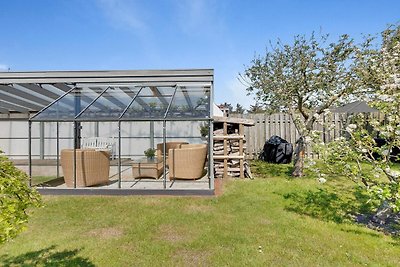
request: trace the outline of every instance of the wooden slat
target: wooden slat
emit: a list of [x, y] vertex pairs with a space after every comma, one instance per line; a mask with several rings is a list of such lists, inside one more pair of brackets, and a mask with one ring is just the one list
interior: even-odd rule
[[[239, 163], [240, 173], [240, 178], [244, 178], [244, 162], [243, 145], [243, 138], [241, 138], [239, 141], [239, 156], [241, 156]], [[239, 127], [239, 133], [242, 137], [244, 135], [244, 128], [243, 124], [240, 124]]]
[[215, 122], [223, 122], [234, 123], [239, 124], [239, 123], [243, 124], [247, 126], [254, 126], [255, 124], [254, 120], [252, 119], [251, 118], [252, 114], [248, 114], [247, 117], [248, 118], [229, 117], [225, 117], [215, 116], [213, 118]]
[[[227, 161], [228, 157], [227, 144], [228, 144], [227, 139], [224, 138], [223, 140], [224, 150], [224, 155], [223, 157], [224, 161], [224, 165], [223, 176], [224, 178], [228, 176], [227, 173], [227, 167], [228, 169]], [[223, 125], [223, 134], [226, 135], [228, 134], [227, 129], [227, 122], [224, 122]], [[218, 159], [218, 155], [217, 158], [215, 159]]]
[[[290, 115], [288, 114], [278, 114], [269, 115], [265, 114], [246, 114], [241, 116], [243, 120], [249, 119], [255, 121], [255, 127], [246, 127], [245, 132], [247, 141], [247, 149], [246, 153], [251, 159], [257, 156], [258, 154], [263, 148], [265, 141], [275, 134], [281, 137], [294, 145], [299, 137], [300, 136]], [[320, 124], [315, 125], [314, 129], [325, 130], [325, 139], [329, 142], [342, 135], [343, 121], [347, 118], [342, 114], [333, 113], [331, 116], [326, 118], [326, 122], [335, 124], [335, 130], [330, 131]], [[314, 155], [310, 146], [307, 146], [306, 151], [307, 155], [314, 157], [318, 157], [318, 155]]]
[[236, 140], [234, 139], [241, 140], [239, 139], [244, 139], [244, 135], [224, 135], [226, 136], [222, 135], [217, 135], [213, 137], [214, 140], [218, 140], [231, 139]]
[[223, 160], [232, 159], [244, 159], [244, 156], [227, 155], [226, 156], [224, 155], [225, 156], [221, 155], [214, 155], [213, 158], [218, 160], [219, 159], [225, 159]]

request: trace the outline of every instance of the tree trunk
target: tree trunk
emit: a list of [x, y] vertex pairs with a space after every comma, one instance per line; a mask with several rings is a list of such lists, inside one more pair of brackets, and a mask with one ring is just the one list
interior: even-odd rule
[[304, 161], [305, 153], [305, 145], [304, 138], [302, 137], [300, 137], [296, 142], [295, 156], [294, 161], [294, 169], [292, 173], [292, 176], [296, 177], [300, 177], [303, 176]]

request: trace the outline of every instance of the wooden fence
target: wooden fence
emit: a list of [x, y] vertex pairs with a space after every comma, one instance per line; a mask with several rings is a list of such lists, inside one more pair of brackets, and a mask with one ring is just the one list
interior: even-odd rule
[[[232, 114], [231, 116], [255, 120], [255, 126], [245, 128], [245, 135], [247, 143], [246, 153], [248, 158], [252, 159], [258, 157], [263, 148], [265, 141], [269, 139], [271, 136], [276, 135], [281, 137], [291, 143], [295, 146], [296, 141], [300, 136], [290, 115], [283, 113], [271, 114], [273, 115], [263, 114]], [[324, 142], [328, 142], [338, 137], [340, 137], [343, 132], [343, 128], [348, 117], [344, 114], [334, 113], [322, 118], [323, 124], [315, 124], [314, 129], [322, 132], [321, 134], [321, 138]], [[306, 147], [306, 156], [317, 157], [312, 152], [310, 147]], [[330, 125], [333, 124], [336, 126], [331, 130], [325, 129], [324, 125]]]

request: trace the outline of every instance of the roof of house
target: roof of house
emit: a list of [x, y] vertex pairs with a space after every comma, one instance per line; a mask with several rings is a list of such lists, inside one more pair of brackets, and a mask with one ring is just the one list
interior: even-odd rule
[[336, 108], [333, 109], [332, 112], [339, 113], [354, 113], [352, 114], [359, 113], [369, 113], [378, 112], [378, 110], [374, 108], [372, 108], [364, 101], [356, 101], [351, 103], [343, 105], [343, 106]]

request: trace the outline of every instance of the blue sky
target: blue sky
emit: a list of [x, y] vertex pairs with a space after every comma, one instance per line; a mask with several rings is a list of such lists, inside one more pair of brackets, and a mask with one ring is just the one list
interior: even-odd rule
[[0, 72], [9, 68], [13, 71], [56, 70], [96, 70], [151, 69], [213, 68], [215, 72], [215, 103], [229, 102], [233, 104], [240, 103], [246, 107], [253, 103], [252, 97], [247, 97], [244, 87], [236, 78], [257, 54], [263, 54], [269, 41], [280, 39], [285, 42], [290, 42], [296, 34], [310, 34], [313, 30], [331, 34], [333, 40], [341, 34], [347, 33], [357, 39], [363, 34], [380, 32], [390, 23], [397, 23], [400, 19], [400, 1], [396, 0], [352, 0], [320, 1], [304, 0], [247, 1], [231, 0], [106, 0], [0, 0]]

